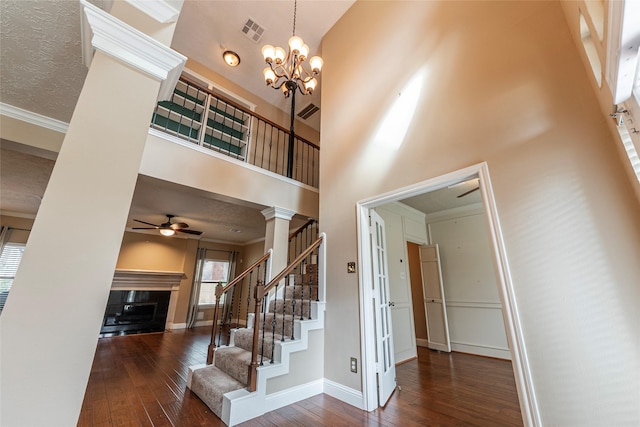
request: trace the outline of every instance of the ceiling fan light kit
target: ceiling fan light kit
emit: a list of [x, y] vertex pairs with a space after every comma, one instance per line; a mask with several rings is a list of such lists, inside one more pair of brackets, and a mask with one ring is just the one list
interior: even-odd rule
[[181, 222], [177, 223], [172, 223], [171, 219], [175, 217], [175, 215], [169, 214], [165, 214], [167, 217], [167, 222], [158, 225], [140, 220], [134, 219], [134, 221], [151, 226], [152, 227], [135, 227], [131, 229], [136, 230], [148, 230], [157, 229], [164, 236], [172, 236], [177, 233], [180, 233], [196, 235], [202, 235], [203, 231], [191, 230], [188, 229], [189, 225], [185, 223]]

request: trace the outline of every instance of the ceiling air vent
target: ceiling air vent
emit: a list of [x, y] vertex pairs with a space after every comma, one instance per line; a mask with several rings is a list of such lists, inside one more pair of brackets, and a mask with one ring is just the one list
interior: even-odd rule
[[319, 111], [319, 107], [312, 103], [311, 103], [301, 110], [298, 114], [299, 117], [305, 120], [312, 116], [313, 115], [318, 111]]
[[249, 17], [241, 30], [243, 34], [253, 41], [253, 42], [258, 43], [262, 37], [264, 31], [264, 27], [260, 26], [253, 18]]

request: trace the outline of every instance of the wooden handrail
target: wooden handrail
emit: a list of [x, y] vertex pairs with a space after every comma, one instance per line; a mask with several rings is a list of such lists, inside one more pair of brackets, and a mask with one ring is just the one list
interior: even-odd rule
[[321, 236], [313, 243], [295, 259], [286, 267], [265, 286], [263, 291], [265, 295], [281, 280], [288, 274], [292, 271], [314, 250], [322, 243], [323, 237]]
[[[184, 75], [179, 78], [188, 83], [197, 87], [204, 92], [222, 100], [226, 103], [243, 112], [257, 118], [262, 121], [288, 134], [290, 133], [290, 130], [264, 117], [257, 114], [249, 109], [218, 93], [215, 93], [207, 87], [203, 87], [202, 83], [191, 79]], [[301, 141], [317, 149], [321, 149], [318, 145], [296, 134], [295, 137]]]
[[240, 282], [258, 266], [268, 259], [272, 253], [271, 248], [270, 250], [226, 285], [223, 288], [220, 282], [219, 282], [215, 290], [216, 302], [214, 308], [213, 326], [212, 326], [210, 344], [208, 345], [207, 358], [207, 365], [213, 364], [213, 357], [216, 347], [215, 341], [218, 316], [218, 312], [221, 296]]
[[312, 218], [310, 218], [305, 224], [289, 235], [289, 240], [291, 240], [301, 233], [309, 226], [313, 224], [316, 220]]
[[243, 279], [254, 269], [260, 264], [269, 258], [272, 254], [272, 250], [270, 250], [266, 253], [259, 259], [246, 269], [239, 275], [230, 282], [222, 289], [221, 294], [225, 293]]

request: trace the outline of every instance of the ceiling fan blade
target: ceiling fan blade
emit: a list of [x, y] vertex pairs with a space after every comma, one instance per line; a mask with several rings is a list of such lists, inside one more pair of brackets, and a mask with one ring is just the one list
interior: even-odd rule
[[195, 235], [200, 235], [204, 233], [201, 231], [192, 230], [184, 229], [175, 229], [175, 231], [182, 233], [190, 234]]
[[158, 227], [133, 227], [132, 230], [147, 230], [158, 229]]
[[132, 220], [134, 221], [148, 225], [158, 228], [159, 227], [158, 225], [143, 221], [135, 219]]
[[480, 189], [479, 187], [476, 187], [462, 194], [457, 196], [457, 198], [460, 198], [472, 193]]
[[174, 223], [170, 225], [170, 228], [176, 230], [181, 229], [185, 229], [189, 227], [189, 225], [185, 223]]

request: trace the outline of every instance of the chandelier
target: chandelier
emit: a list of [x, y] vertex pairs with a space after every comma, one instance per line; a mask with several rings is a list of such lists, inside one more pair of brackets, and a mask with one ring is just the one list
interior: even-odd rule
[[295, 137], [294, 127], [295, 117], [295, 95], [296, 89], [303, 95], [312, 94], [318, 83], [315, 77], [319, 74], [323, 65], [323, 61], [318, 55], [309, 59], [310, 72], [303, 65], [309, 53], [309, 46], [304, 43], [303, 39], [295, 35], [297, 7], [297, 0], [294, 0], [293, 34], [288, 43], [288, 51], [281, 47], [275, 47], [271, 45], [266, 45], [261, 49], [265, 62], [269, 65], [263, 71], [266, 84], [275, 89], [281, 89], [287, 99], [291, 94], [291, 118], [287, 154], [287, 176], [292, 179], [295, 159], [294, 153]]
[[302, 95], [312, 94], [318, 83], [315, 77], [320, 73], [324, 61], [318, 56], [314, 56], [309, 59], [310, 72], [304, 67], [304, 63], [309, 53], [309, 46], [305, 44], [302, 38], [295, 35], [297, 6], [297, 0], [294, 3], [293, 28], [293, 34], [288, 43], [288, 51], [281, 47], [275, 47], [271, 45], [266, 45], [262, 48], [262, 52], [265, 62], [269, 65], [263, 71], [264, 78], [267, 85], [277, 89], [281, 89], [286, 98], [297, 89]]

